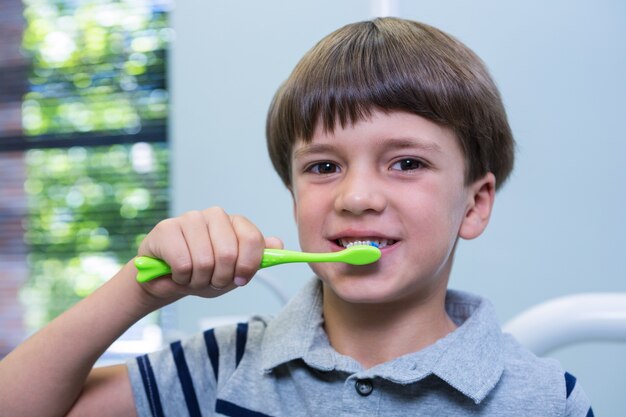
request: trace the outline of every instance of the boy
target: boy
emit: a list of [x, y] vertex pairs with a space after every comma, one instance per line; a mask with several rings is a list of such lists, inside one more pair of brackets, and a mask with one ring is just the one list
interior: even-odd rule
[[[355, 241], [376, 241], [383, 257], [372, 265], [312, 264], [315, 277], [275, 319], [253, 318], [247, 323], [209, 330], [187, 341], [119, 366], [90, 370], [96, 359], [126, 328], [147, 313], [189, 294], [212, 298], [248, 283], [258, 268], [264, 247], [282, 247], [279, 239], [266, 237], [247, 219], [213, 208], [161, 222], [148, 234], [137, 254], [162, 258], [172, 266], [173, 275], [139, 286], [131, 262], [103, 287], [50, 324], [0, 363], [2, 415], [80, 415], [203, 416], [453, 415], [578, 416], [593, 415], [587, 399], [576, 380], [551, 361], [538, 359], [501, 333], [490, 303], [476, 296], [446, 290], [457, 240], [477, 238], [488, 225], [496, 189], [503, 184], [512, 168], [514, 143], [499, 94], [482, 62], [460, 42], [429, 26], [401, 19], [387, 18], [345, 26], [327, 37], [306, 54], [276, 94], [267, 119], [268, 148], [276, 170], [292, 194], [301, 248], [313, 252], [337, 251]], [[33, 393], [25, 404], [24, 393]]]

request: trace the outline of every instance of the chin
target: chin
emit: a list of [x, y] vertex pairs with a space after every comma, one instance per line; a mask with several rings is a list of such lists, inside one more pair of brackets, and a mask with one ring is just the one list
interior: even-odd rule
[[382, 276], [363, 274], [351, 274], [334, 277], [321, 278], [328, 289], [334, 293], [338, 298], [346, 302], [354, 304], [377, 304], [390, 302], [398, 299], [407, 294], [406, 289], [399, 286], [395, 285], [387, 279], [383, 280]]

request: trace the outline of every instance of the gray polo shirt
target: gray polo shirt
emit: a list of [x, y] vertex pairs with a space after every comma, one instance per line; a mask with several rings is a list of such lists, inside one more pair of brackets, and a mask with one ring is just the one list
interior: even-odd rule
[[445, 309], [458, 326], [456, 330], [425, 349], [366, 370], [352, 358], [340, 354], [331, 347], [323, 329], [321, 283], [313, 278], [276, 318], [256, 317], [245, 323], [208, 330], [185, 341], [172, 343], [167, 349], [139, 357], [127, 364], [139, 416], [376, 416], [593, 416], [588, 399], [573, 376], [563, 371], [555, 360], [537, 358], [523, 348], [511, 337], [502, 333], [491, 304], [482, 298], [458, 291], [448, 291]]

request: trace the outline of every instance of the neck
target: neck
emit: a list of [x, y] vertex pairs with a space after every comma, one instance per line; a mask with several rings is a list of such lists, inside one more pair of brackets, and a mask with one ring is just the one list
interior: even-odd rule
[[324, 302], [323, 307], [325, 322], [324, 326], [331, 344], [335, 350], [356, 360], [366, 369], [391, 360], [406, 354], [418, 351], [432, 344], [454, 330], [456, 326], [445, 311], [445, 288], [418, 301], [406, 300], [382, 304], [358, 304], [346, 302], [337, 296], [328, 286], [324, 285]]

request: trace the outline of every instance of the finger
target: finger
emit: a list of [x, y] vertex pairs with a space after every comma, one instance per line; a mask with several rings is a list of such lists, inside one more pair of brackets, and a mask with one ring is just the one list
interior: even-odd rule
[[[181, 228], [183, 234], [191, 257], [192, 269], [189, 279], [185, 284], [189, 285], [194, 289], [203, 288], [209, 285], [211, 281], [211, 277], [213, 273], [214, 265], [213, 247], [210, 239], [209, 232], [205, 219], [201, 212], [197, 211], [192, 211], [183, 215], [180, 220]], [[176, 283], [184, 284], [181, 281], [173, 277]]]
[[220, 208], [212, 208], [204, 211], [203, 215], [208, 226], [209, 235], [213, 249], [214, 265], [210, 283], [213, 287], [218, 289], [225, 288], [232, 283], [237, 259], [238, 245], [236, 235], [229, 216]]
[[[138, 256], [149, 256], [164, 260], [170, 267], [172, 271], [172, 275], [177, 277], [177, 280], [184, 283], [189, 281], [192, 269], [192, 260], [178, 219], [168, 219], [158, 223], [143, 241], [138, 252]], [[167, 242], [166, 246], [163, 242]]]
[[266, 237], [265, 240], [265, 247], [267, 248], [278, 249], [282, 249], [284, 248], [284, 244], [282, 240], [281, 239], [277, 237], [272, 236], [270, 237]]
[[265, 246], [265, 240], [260, 230], [254, 224], [244, 217], [240, 216], [232, 216], [231, 219], [238, 241], [238, 255], [234, 273], [234, 281], [236, 285], [241, 286], [245, 285], [256, 273], [260, 266]]

